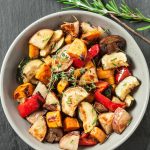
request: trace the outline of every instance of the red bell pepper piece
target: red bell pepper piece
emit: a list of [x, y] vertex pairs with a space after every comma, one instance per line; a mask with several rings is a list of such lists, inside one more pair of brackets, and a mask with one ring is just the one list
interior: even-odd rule
[[30, 99], [21, 104], [18, 105], [18, 110], [21, 117], [25, 118], [26, 117], [35, 111], [39, 109], [40, 105], [38, 101], [38, 100], [33, 98], [32, 100], [30, 97]]
[[115, 79], [117, 84], [127, 77], [132, 75], [128, 68], [126, 67], [121, 67], [117, 69], [117, 74], [116, 72]]
[[29, 98], [27, 99], [33, 98], [38, 100], [39, 102], [44, 103], [45, 103], [45, 99], [43, 98], [39, 92], [35, 94]]
[[78, 58], [73, 58], [73, 66], [77, 68], [79, 68], [83, 67], [85, 63], [83, 63], [85, 62]]
[[97, 144], [98, 143], [95, 139], [90, 136], [90, 134], [86, 133], [83, 132], [80, 137], [79, 144], [81, 146], [92, 146]]
[[24, 118], [31, 114], [32, 113], [36, 111], [40, 108], [40, 104], [44, 103], [45, 101], [45, 99], [38, 93], [34, 95], [26, 99], [27, 100], [23, 103], [18, 105], [18, 109], [20, 116]]
[[126, 106], [124, 102], [124, 104], [115, 103], [110, 100], [110, 99], [101, 94], [99, 90], [96, 90], [95, 95], [94, 95], [96, 100], [106, 107], [108, 109], [113, 112], [119, 107], [124, 108]]
[[95, 84], [96, 88], [99, 89], [99, 92], [103, 92], [109, 85], [109, 83], [105, 81], [100, 81], [96, 83]]
[[87, 57], [86, 58], [86, 62], [90, 61], [92, 59], [97, 55], [99, 55], [97, 54], [101, 51], [100, 50], [99, 44], [96, 44], [92, 46], [88, 51]]
[[87, 56], [84, 61], [78, 58], [72, 58], [73, 60], [73, 66], [79, 68], [83, 67], [85, 64], [86, 63], [92, 59], [97, 55], [99, 55], [97, 54], [101, 51], [100, 50], [99, 44], [96, 44], [92, 46], [88, 51]]

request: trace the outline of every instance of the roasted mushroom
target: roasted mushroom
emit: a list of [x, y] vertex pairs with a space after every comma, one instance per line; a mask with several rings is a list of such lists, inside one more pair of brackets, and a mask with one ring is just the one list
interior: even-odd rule
[[114, 52], [116, 52], [120, 50], [125, 50], [126, 46], [126, 40], [120, 36], [118, 35], [111, 35], [109, 36], [108, 36], [102, 39], [100, 42], [101, 49], [103, 54], [110, 54]]
[[61, 137], [62, 139], [63, 133], [62, 129], [58, 128], [50, 128], [49, 127], [48, 132], [46, 136], [46, 141], [50, 143], [56, 142], [60, 141]]

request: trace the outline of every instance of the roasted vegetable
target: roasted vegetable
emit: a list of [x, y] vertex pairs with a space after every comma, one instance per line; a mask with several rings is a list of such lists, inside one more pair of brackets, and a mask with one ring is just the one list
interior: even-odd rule
[[63, 71], [67, 69], [72, 65], [73, 61], [67, 53], [63, 52], [63, 53], [60, 54], [62, 55], [54, 55], [56, 56], [52, 58], [52, 71], [55, 72], [59, 72]]
[[38, 93], [37, 94], [30, 96], [32, 97], [27, 98], [25, 102], [20, 104], [19, 104], [17, 108], [18, 108], [18, 111], [21, 117], [25, 118], [26, 117], [39, 109], [41, 104], [45, 102], [45, 101], [42, 96]]
[[135, 100], [133, 96], [132, 98], [132, 96], [128, 94], [125, 99], [124, 102], [125, 102], [127, 107], [133, 106], [131, 105], [133, 104]]
[[96, 127], [94, 127], [90, 133], [90, 135], [96, 139], [101, 143], [102, 143], [106, 140], [107, 136], [100, 128]]
[[61, 116], [60, 111], [51, 111], [53, 112], [48, 112], [46, 115], [46, 121], [49, 128], [55, 128], [62, 127]]
[[126, 78], [118, 84], [115, 90], [116, 95], [122, 100], [124, 100], [129, 93], [136, 87], [140, 84], [137, 78], [133, 76], [130, 76]]
[[84, 146], [92, 146], [97, 144], [97, 140], [95, 138], [91, 137], [89, 133], [85, 133], [83, 132], [80, 137], [79, 144], [79, 145]]
[[64, 43], [64, 37], [63, 37], [55, 44], [56, 45], [52, 48], [51, 53], [54, 53], [62, 47]]
[[121, 134], [130, 123], [132, 118], [130, 114], [122, 108], [117, 108], [115, 112], [114, 111], [114, 116], [112, 125], [113, 129], [116, 133]]
[[29, 57], [32, 59], [38, 58], [39, 57], [39, 53], [40, 51], [38, 50], [40, 49], [35, 46], [31, 44], [29, 44]]
[[92, 61], [88, 61], [88, 63], [87, 61], [84, 67], [85, 69], [89, 69], [95, 67], [94, 63]]
[[74, 39], [74, 37], [72, 37], [69, 33], [65, 38], [65, 43], [67, 44], [71, 44]]
[[125, 104], [125, 103], [121, 101], [118, 97], [114, 96], [113, 95], [112, 102], [121, 104]]
[[22, 79], [23, 83], [32, 82], [32, 80], [35, 76], [36, 72], [42, 64], [43, 62], [41, 60], [37, 59], [33, 60], [31, 60], [27, 62], [22, 66], [23, 65], [19, 65], [18, 68], [20, 72], [20, 75]]
[[84, 100], [88, 95], [88, 94], [84, 88], [80, 87], [72, 87], [68, 88], [63, 94], [62, 101], [62, 111], [66, 114], [72, 117], [72, 115], [73, 117], [76, 109], [76, 108], [80, 102]]
[[61, 128], [49, 128], [45, 139], [46, 139], [47, 142], [51, 143], [55, 142], [59, 142], [63, 135], [63, 132]]
[[51, 78], [51, 73], [50, 66], [46, 64], [42, 64], [38, 70], [37, 71], [35, 75], [35, 78], [42, 82], [43, 83], [47, 85], [49, 82], [50, 76]]
[[109, 87], [109, 83], [104, 81], [99, 81], [95, 83], [96, 88], [99, 89], [100, 92], [102, 92], [108, 88]]
[[58, 82], [57, 86], [57, 90], [61, 95], [67, 87], [69, 83], [67, 80], [63, 79], [62, 79]]
[[108, 113], [99, 114], [98, 118], [100, 123], [106, 134], [108, 134], [112, 133], [113, 129], [112, 128], [112, 123], [114, 115], [114, 113], [110, 112], [106, 112]]
[[77, 37], [79, 33], [79, 21], [77, 21], [72, 23], [66, 22], [65, 23], [61, 25], [61, 29], [66, 33], [71, 35], [73, 37]]
[[78, 149], [79, 137], [80, 139], [79, 131], [74, 131], [70, 132], [62, 137], [59, 143], [59, 147], [62, 149], [69, 150], [77, 150]]
[[91, 104], [87, 102], [81, 102], [79, 106], [79, 114], [81, 121], [82, 119], [83, 124], [83, 128], [85, 133], [89, 132], [96, 126], [97, 122], [97, 116], [96, 112]]
[[96, 101], [95, 101], [94, 105], [94, 109], [97, 110], [95, 111], [99, 113], [108, 112], [108, 110], [105, 106], [100, 103]]
[[94, 100], [94, 95], [91, 91], [91, 93], [89, 93], [88, 97], [84, 100], [90, 103], [92, 103]]
[[34, 89], [34, 86], [30, 83], [25, 83], [20, 85], [15, 89], [14, 94], [14, 99], [18, 101], [19, 102], [24, 102], [26, 98], [30, 97], [33, 93]]
[[51, 66], [52, 62], [52, 58], [48, 55], [48, 56], [42, 59], [45, 63], [46, 64], [50, 66]]
[[43, 141], [46, 135], [47, 131], [46, 121], [45, 120], [43, 116], [39, 116], [35, 122], [31, 127], [29, 130], [29, 133], [37, 139], [37, 140], [42, 141]]
[[126, 46], [126, 42], [124, 38], [118, 35], [111, 35], [109, 36], [108, 36], [104, 38], [100, 41], [100, 46], [103, 54], [110, 54], [114, 52], [120, 51], [121, 50], [125, 50]]
[[26, 117], [26, 119], [29, 123], [34, 124], [38, 118], [39, 117], [45, 115], [47, 111], [45, 110], [41, 110], [43, 111], [37, 111]]
[[102, 60], [102, 65], [104, 70], [112, 69], [124, 66], [126, 67], [130, 65], [128, 64], [126, 54], [125, 54], [122, 52], [114, 52], [114, 53], [107, 55], [109, 54], [106, 54], [103, 56], [101, 62]]
[[64, 120], [64, 125], [63, 123], [64, 131], [71, 131], [76, 130], [80, 128], [78, 120], [76, 118], [66, 117]]
[[121, 67], [116, 70], [117, 73], [115, 75], [115, 80], [117, 84], [127, 77], [132, 75], [131, 74], [131, 73], [127, 67]]
[[99, 90], [96, 90], [95, 93], [95, 99], [103, 105], [108, 109], [113, 112], [119, 107], [123, 107], [124, 109], [125, 105], [126, 104], [120, 104], [112, 102], [110, 99], [101, 94]]
[[36, 87], [33, 93], [34, 94], [38, 93], [39, 92], [44, 99], [45, 99], [48, 93], [48, 90], [46, 86], [40, 82], [39, 82]]
[[96, 75], [96, 70], [93, 66], [93, 68], [88, 69], [81, 77], [79, 81], [79, 85], [84, 85], [98, 82], [97, 73]]
[[86, 57], [87, 55], [87, 48], [83, 41], [77, 38], [71, 43], [71, 44], [69, 48], [68, 47], [67, 52], [71, 57], [81, 59], [82, 60], [83, 58], [83, 61]]
[[56, 93], [54, 93], [50, 91], [47, 95], [46, 98], [45, 104], [42, 106], [48, 110], [53, 111], [60, 111], [61, 109], [59, 101], [55, 94]]
[[99, 79], [106, 79], [110, 77], [114, 76], [114, 70], [110, 69], [111, 70], [104, 70], [100, 67], [98, 68], [97, 69], [97, 75]]
[[48, 42], [51, 38], [53, 34], [53, 31], [49, 29], [43, 29], [41, 30], [40, 30], [33, 35], [30, 40], [29, 43], [39, 48], [40, 49], [44, 49]]

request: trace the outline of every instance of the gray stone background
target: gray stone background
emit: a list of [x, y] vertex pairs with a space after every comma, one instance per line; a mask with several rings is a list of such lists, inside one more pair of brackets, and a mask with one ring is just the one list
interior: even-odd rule
[[[63, 4], [59, 4], [54, 0], [0, 0], [0, 66], [1, 66], [5, 55], [9, 47], [12, 42], [21, 31], [30, 24], [36, 20], [44, 16], [61, 10], [64, 6]], [[124, 144], [120, 146], [117, 150], [150, 150], [150, 103], [145, 114], [145, 115], [141, 123], [137, 129], [134, 133]], [[32, 150], [32, 148], [30, 147], [19, 138], [13, 130], [9, 124], [0, 105], [0, 150]], [[150, 0], [126, 0], [129, 5], [133, 8], [137, 7], [138, 8], [146, 15], [150, 17]], [[137, 37], [133, 35], [131, 36], [133, 36], [143, 52], [144, 55], [148, 64], [150, 70], [150, 45], [149, 45]], [[131, 27], [135, 28], [139, 26], [140, 25], [144, 25], [143, 23], [137, 24], [127, 22], [129, 23]], [[148, 38], [150, 38], [150, 30], [148, 31], [141, 32], [141, 33]]]

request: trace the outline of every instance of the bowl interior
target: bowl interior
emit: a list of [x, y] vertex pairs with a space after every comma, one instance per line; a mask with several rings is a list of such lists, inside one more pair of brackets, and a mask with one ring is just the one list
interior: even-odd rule
[[16, 77], [16, 71], [18, 63], [28, 54], [28, 40], [34, 33], [40, 29], [44, 28], [48, 28], [55, 29], [59, 28], [59, 25], [65, 21], [73, 21], [72, 15], [76, 16], [80, 22], [81, 21], [89, 22], [96, 26], [101, 26], [105, 28], [110, 30], [111, 34], [117, 34], [122, 36], [126, 39], [127, 43], [127, 47], [126, 52], [132, 62], [133, 74], [140, 79], [141, 85], [138, 89], [134, 94], [136, 101], [136, 106], [131, 111], [133, 118], [132, 122], [126, 130], [121, 135], [113, 134], [110, 137], [104, 144], [93, 147], [87, 148], [78, 148], [81, 149], [102, 150], [105, 149], [114, 149], [126, 140], [133, 132], [136, 128], [140, 122], [144, 114], [148, 102], [149, 92], [149, 78], [148, 69], [143, 55], [138, 46], [132, 37], [120, 26], [111, 20], [105, 17], [91, 13], [86, 12], [82, 11], [65, 11], [67, 12], [56, 13], [52, 15], [47, 16], [39, 20], [32, 24], [23, 31], [15, 40], [11, 46], [5, 58], [2, 66], [1, 75], [1, 96], [3, 108], [8, 120], [14, 129], [21, 138], [27, 143], [35, 149], [41, 149], [50, 150], [48, 149], [54, 150], [59, 149], [57, 144], [40, 143], [27, 132], [30, 126], [28, 122], [21, 118], [18, 114], [16, 107], [16, 103], [13, 101], [12, 94], [14, 90], [17, 86]]

